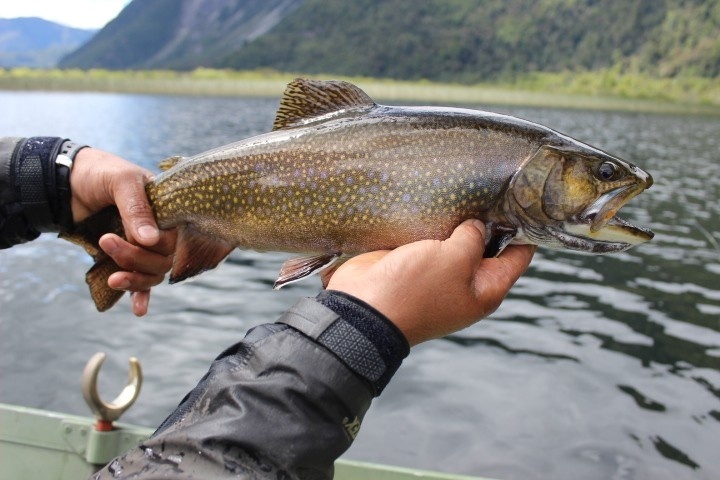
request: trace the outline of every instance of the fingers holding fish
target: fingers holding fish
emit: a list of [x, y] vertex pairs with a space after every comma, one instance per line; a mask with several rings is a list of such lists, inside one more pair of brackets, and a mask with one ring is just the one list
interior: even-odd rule
[[134, 245], [114, 234], [107, 234], [100, 238], [100, 246], [115, 262], [123, 271], [117, 272], [111, 275], [108, 280], [108, 287], [128, 291], [135, 291], [146, 290], [162, 282], [166, 273], [171, 269], [173, 258], [172, 251], [168, 254], [168, 244], [172, 239], [172, 234], [167, 234], [167, 239], [159, 243], [156, 247], [148, 248]]
[[488, 258], [484, 256], [487, 229], [483, 222], [476, 220], [470, 220], [464, 222], [454, 230], [452, 236], [441, 244], [443, 248], [442, 258], [452, 269], [445, 279], [443, 295], [448, 297], [445, 301], [449, 312], [453, 312], [453, 317], [443, 326], [447, 330], [437, 332], [446, 335], [466, 327], [487, 316], [497, 309], [514, 284], [527, 269], [533, 257], [535, 246], [521, 245], [513, 245], [506, 248], [498, 257]]
[[[485, 315], [489, 314], [496, 310], [511, 288], [528, 268], [537, 246], [533, 245], [510, 245], [496, 258], [485, 258], [477, 267], [474, 273], [475, 280], [474, 285], [475, 295], [484, 308], [489, 308]], [[488, 303], [486, 299], [493, 299], [495, 303]]]
[[136, 272], [121, 271], [113, 274], [108, 278], [108, 286], [112, 289], [131, 292], [131, 303], [133, 314], [139, 317], [145, 315], [148, 310], [150, 294], [150, 288], [162, 283], [165, 277], [164, 273], [155, 275]]
[[335, 274], [338, 270], [342, 269], [340, 285], [344, 284], [346, 279], [359, 278], [392, 251], [389, 250], [379, 250], [358, 255], [337, 265], [334, 265], [319, 272], [323, 288], [328, 289], [332, 289], [331, 283]]
[[132, 292], [131, 297], [132, 310], [134, 315], [140, 317], [145, 315], [148, 310], [150, 294], [150, 289], [145, 291]]
[[[459, 225], [446, 241], [424, 240], [408, 244], [391, 251], [377, 251], [354, 257], [339, 267], [328, 282], [328, 288], [342, 291], [368, 302], [389, 318], [403, 333], [411, 345], [450, 334], [474, 323], [495, 310], [519, 276], [524, 272], [531, 260], [533, 249], [526, 246], [511, 247], [496, 258], [484, 258], [485, 225], [481, 222], [470, 220]], [[480, 278], [491, 285], [478, 286]]]
[[135, 175], [128, 182], [119, 184], [115, 193], [115, 198], [119, 212], [123, 220], [123, 224], [128, 235], [142, 245], [147, 246], [155, 245], [160, 239], [160, 233], [155, 220], [153, 212], [145, 193], [145, 176]]
[[108, 286], [113, 289], [134, 292], [145, 291], [161, 283], [164, 279], [164, 274], [155, 275], [137, 272], [131, 272], [123, 271], [121, 272], [116, 272], [108, 278]]
[[148, 242], [157, 241], [157, 227], [145, 194], [144, 186], [152, 177], [151, 172], [116, 155], [102, 150], [88, 147], [81, 150], [76, 155], [70, 179], [72, 193], [71, 206], [74, 222], [79, 223], [107, 206], [117, 205], [128, 230], [133, 237], [140, 239], [147, 238], [139, 232], [141, 226], [146, 225], [155, 230], [154, 238], [141, 242], [145, 244], [153, 244]]

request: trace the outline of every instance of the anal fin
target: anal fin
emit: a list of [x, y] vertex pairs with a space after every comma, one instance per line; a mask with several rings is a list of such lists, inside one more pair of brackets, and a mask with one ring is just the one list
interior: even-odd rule
[[234, 247], [225, 241], [212, 237], [201, 232], [193, 225], [187, 224], [178, 228], [178, 235], [177, 246], [169, 283], [173, 284], [197, 275], [208, 270], [214, 269], [217, 265], [227, 257]]
[[282, 266], [278, 277], [273, 286], [275, 290], [279, 289], [288, 284], [302, 279], [308, 276], [318, 272], [332, 265], [340, 257], [341, 253], [332, 253], [327, 254], [304, 256], [298, 257], [287, 260]]

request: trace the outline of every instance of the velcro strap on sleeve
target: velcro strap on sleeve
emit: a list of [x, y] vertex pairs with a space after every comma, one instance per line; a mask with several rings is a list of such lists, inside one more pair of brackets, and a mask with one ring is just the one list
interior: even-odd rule
[[17, 153], [15, 168], [15, 182], [20, 192], [20, 201], [23, 206], [25, 215], [29, 222], [39, 231], [53, 231], [54, 219], [50, 195], [55, 184], [55, 172], [54, 163], [50, 160], [55, 158], [62, 139], [55, 137], [33, 137], [26, 140]]
[[324, 291], [315, 299], [302, 299], [278, 320], [295, 328], [325, 347], [332, 352], [352, 370], [370, 383], [376, 396], [380, 394], [409, 353], [409, 347], [404, 336], [393, 324], [373, 308], [361, 301], [340, 292]]
[[77, 152], [86, 146], [59, 137], [32, 137], [23, 141], [15, 151], [12, 169], [15, 187], [19, 193], [20, 202], [23, 207], [23, 213], [32, 227], [41, 232], [48, 232], [72, 229], [71, 193], [69, 180], [72, 163]]

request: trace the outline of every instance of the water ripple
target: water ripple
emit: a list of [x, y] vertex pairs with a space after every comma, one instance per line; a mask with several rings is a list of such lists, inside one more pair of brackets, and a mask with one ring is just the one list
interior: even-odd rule
[[[530, 269], [491, 318], [441, 341], [418, 345], [366, 417], [361, 435], [348, 454], [351, 458], [501, 478], [530, 480], [547, 478], [699, 480], [715, 478], [720, 469], [717, 441], [720, 436], [720, 177], [719, 118], [508, 108], [504, 112], [541, 122], [632, 161], [653, 174], [656, 185], [623, 207], [622, 218], [655, 229], [655, 240], [620, 255], [595, 257], [540, 249]], [[274, 320], [300, 297], [315, 295], [321, 287], [316, 277], [276, 292], [270, 289], [287, 254], [236, 252], [221, 267], [190, 282], [154, 288], [148, 317], [132, 318], [126, 298], [112, 311], [99, 315], [89, 301], [82, 279], [91, 261], [81, 250], [46, 235], [32, 243], [0, 252], [0, 385], [0, 401], [87, 415], [76, 380], [88, 358], [99, 349], [109, 353], [101, 380], [111, 392], [126, 375], [126, 357], [140, 356], [146, 379], [141, 398], [122, 420], [157, 425], [205, 372], [212, 359], [253, 325]], [[133, 95], [0, 92], [0, 129], [7, 135], [27, 136], [42, 133], [63, 135], [121, 154], [153, 169], [159, 159], [178, 154], [188, 155], [270, 129], [277, 103], [275, 99], [172, 97]], [[73, 117], [62, 114], [72, 105]]]

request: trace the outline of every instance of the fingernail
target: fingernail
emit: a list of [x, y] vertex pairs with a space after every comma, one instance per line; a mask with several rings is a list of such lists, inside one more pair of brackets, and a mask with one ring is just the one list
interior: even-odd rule
[[119, 246], [118, 242], [115, 238], [111, 236], [107, 236], [103, 241], [102, 249], [108, 254], [112, 256], [117, 250]]
[[149, 225], [143, 225], [138, 228], [138, 234], [141, 240], [154, 240], [158, 234], [157, 229]]
[[127, 290], [130, 288], [131, 284], [131, 282], [127, 279], [123, 279], [118, 285], [116, 288], [116, 289], [123, 290]]
[[473, 220], [472, 223], [473, 227], [474, 226], [480, 231], [484, 233], [486, 228], [484, 223], [482, 221], [478, 220]]

